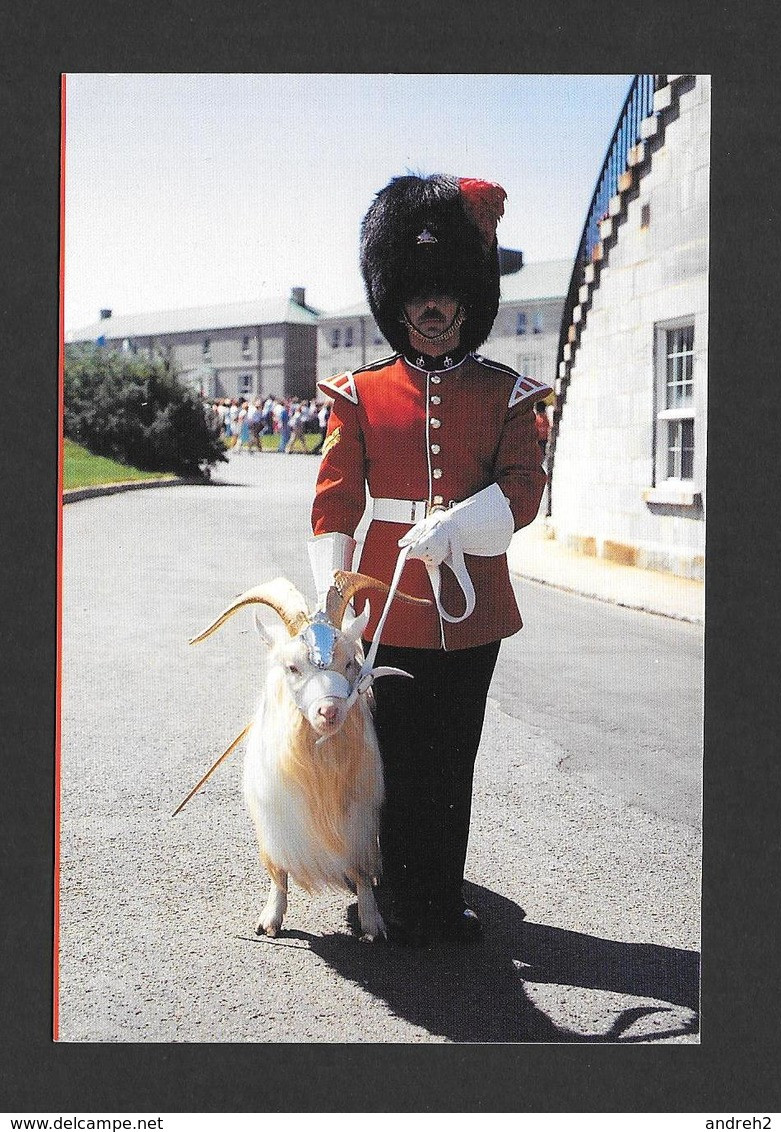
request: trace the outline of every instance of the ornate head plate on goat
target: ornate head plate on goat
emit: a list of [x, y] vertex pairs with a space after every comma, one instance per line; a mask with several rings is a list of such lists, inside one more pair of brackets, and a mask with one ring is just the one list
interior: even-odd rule
[[[356, 593], [371, 588], [388, 595], [389, 586], [364, 574], [337, 570], [322, 608], [310, 615], [304, 596], [287, 579], [279, 578], [244, 592], [206, 629], [190, 641], [196, 643], [208, 637], [240, 609], [250, 605], [265, 605], [275, 610], [284, 624], [287, 635], [272, 636], [256, 618], [256, 627], [267, 645], [275, 651], [275, 658], [284, 669], [290, 692], [297, 707], [318, 735], [320, 743], [338, 733], [358, 696], [366, 692], [376, 678], [386, 675], [410, 676], [401, 669], [373, 666], [364, 661], [361, 638], [370, 614], [368, 603], [359, 616], [348, 613], [349, 604]], [[395, 597], [415, 604], [430, 604], [425, 600], [396, 591]]]

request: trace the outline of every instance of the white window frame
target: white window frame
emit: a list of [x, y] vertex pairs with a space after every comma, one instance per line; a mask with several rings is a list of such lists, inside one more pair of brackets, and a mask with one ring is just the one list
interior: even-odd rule
[[251, 356], [250, 335], [243, 335], [242, 340], [242, 357], [245, 359], [249, 359]]
[[[698, 437], [696, 405], [696, 365], [697, 337], [696, 318], [692, 315], [658, 323], [654, 327], [655, 362], [654, 367], [654, 487], [677, 487], [693, 489], [696, 483], [696, 457]], [[676, 357], [689, 360], [688, 368], [684, 363], [683, 386], [690, 386], [689, 396], [683, 404], [670, 404], [669, 361]], [[691, 476], [682, 476], [683, 422], [691, 422], [692, 432], [691, 459]], [[691, 348], [681, 352], [670, 352], [670, 335], [688, 328], [692, 331]], [[676, 474], [670, 475], [669, 461], [676, 437], [679, 441]]]
[[516, 313], [516, 336], [525, 336], [528, 332], [528, 314], [526, 310], [518, 310]]
[[344, 348], [352, 348], [354, 344], [353, 326], [347, 326], [344, 330]]
[[252, 375], [249, 373], [241, 373], [239, 380], [238, 396], [243, 397], [250, 397], [252, 394]]
[[331, 349], [340, 349], [340, 327], [333, 327], [331, 330]]

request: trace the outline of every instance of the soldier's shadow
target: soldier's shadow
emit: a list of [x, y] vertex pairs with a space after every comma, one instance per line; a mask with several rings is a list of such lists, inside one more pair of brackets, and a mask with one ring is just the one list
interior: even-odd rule
[[[467, 945], [439, 943], [423, 950], [363, 944], [343, 934], [307, 937], [310, 948], [341, 975], [388, 1004], [393, 1013], [428, 1032], [456, 1042], [641, 1042], [697, 1033], [699, 992], [699, 954], [654, 944], [624, 943], [526, 921], [524, 911], [511, 901], [484, 888], [468, 884], [465, 895], [479, 910], [487, 931], [480, 942]], [[354, 905], [348, 915], [352, 929], [357, 932], [357, 911]]]

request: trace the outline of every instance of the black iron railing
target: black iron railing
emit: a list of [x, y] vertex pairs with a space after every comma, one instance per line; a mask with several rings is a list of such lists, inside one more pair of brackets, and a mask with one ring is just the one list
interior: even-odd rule
[[[634, 76], [605, 156], [588, 210], [574, 262], [562, 318], [556, 369], [558, 376], [560, 363], [564, 360], [564, 348], [567, 344], [574, 311], [579, 302], [579, 293], [585, 279], [585, 269], [592, 261], [594, 250], [600, 242], [600, 222], [607, 217], [611, 198], [617, 194], [621, 175], [627, 170], [630, 151], [641, 141], [641, 122], [652, 114], [654, 92], [666, 84], [667, 75], [639, 74]], [[557, 398], [549, 459], [549, 475], [552, 471], [556, 439], [563, 398]], [[551, 491], [549, 486], [548, 499], [548, 515], [550, 511]]]

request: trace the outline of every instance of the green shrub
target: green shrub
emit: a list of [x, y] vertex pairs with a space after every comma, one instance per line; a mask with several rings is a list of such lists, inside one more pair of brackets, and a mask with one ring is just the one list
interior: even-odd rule
[[66, 347], [64, 382], [65, 435], [95, 453], [144, 470], [169, 471], [188, 476], [205, 475], [209, 466], [226, 459], [222, 446], [209, 429], [201, 402], [193, 392], [181, 384], [168, 362], [162, 359], [153, 361], [91, 345]]

